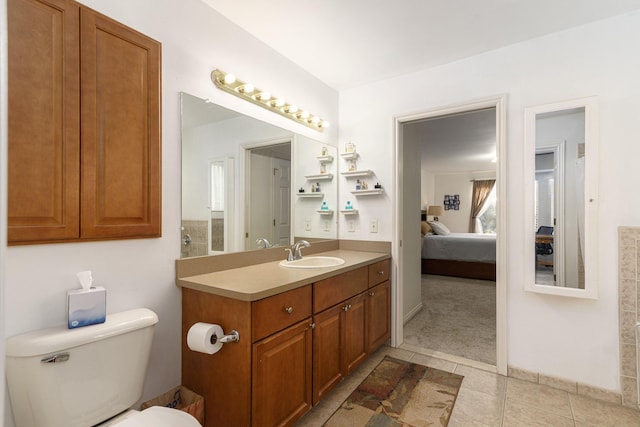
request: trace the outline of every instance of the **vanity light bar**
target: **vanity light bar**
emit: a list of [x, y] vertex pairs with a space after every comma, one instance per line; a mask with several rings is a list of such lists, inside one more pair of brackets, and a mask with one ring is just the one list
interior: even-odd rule
[[285, 102], [283, 99], [276, 97], [267, 91], [262, 90], [255, 87], [250, 83], [239, 80], [232, 74], [216, 69], [211, 72], [211, 79], [218, 88], [245, 100], [277, 113], [306, 126], [321, 132], [329, 126], [329, 122], [298, 108], [296, 105]]

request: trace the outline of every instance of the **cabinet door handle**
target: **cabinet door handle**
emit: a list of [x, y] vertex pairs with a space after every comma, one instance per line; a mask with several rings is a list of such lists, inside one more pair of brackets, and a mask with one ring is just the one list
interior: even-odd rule
[[375, 292], [374, 291], [370, 291], [372, 292], [369, 292], [369, 296], [373, 296], [371, 297], [375, 296]]
[[377, 274], [381, 275], [384, 275], [384, 271], [382, 270], [377, 272], [379, 273]]
[[284, 310], [287, 314], [292, 314], [293, 310], [293, 307], [291, 306], [287, 307], [285, 307]]
[[345, 311], [345, 312], [352, 308], [351, 304], [349, 304], [343, 307], [343, 311]]

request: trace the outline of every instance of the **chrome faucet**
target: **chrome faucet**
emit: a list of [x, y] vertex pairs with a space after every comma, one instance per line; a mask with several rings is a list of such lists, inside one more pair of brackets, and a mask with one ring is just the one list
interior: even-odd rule
[[267, 248], [271, 248], [272, 246], [269, 241], [265, 238], [260, 238], [256, 239], [256, 244], [257, 244], [259, 249], [262, 248], [266, 249]]
[[293, 257], [293, 261], [294, 260], [302, 259], [301, 246], [308, 247], [312, 246], [311, 245], [308, 241], [304, 240], [300, 240], [292, 246]]

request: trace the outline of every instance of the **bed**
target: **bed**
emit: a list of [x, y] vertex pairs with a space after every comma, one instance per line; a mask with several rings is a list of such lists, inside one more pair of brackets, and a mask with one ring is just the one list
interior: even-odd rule
[[450, 233], [445, 235], [433, 234], [427, 234], [422, 237], [422, 274], [433, 274], [495, 281], [496, 275], [496, 235], [465, 233]]

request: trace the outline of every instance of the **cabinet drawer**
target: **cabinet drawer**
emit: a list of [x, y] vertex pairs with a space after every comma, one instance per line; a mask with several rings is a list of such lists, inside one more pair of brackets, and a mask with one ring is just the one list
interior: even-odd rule
[[252, 303], [252, 342], [257, 341], [308, 317], [311, 316], [311, 309], [312, 293], [311, 284], [303, 287], [272, 296]]
[[376, 263], [369, 266], [368, 277], [368, 286], [371, 287], [375, 285], [383, 282], [389, 280], [390, 272], [390, 260], [387, 259]]
[[367, 273], [367, 267], [363, 267], [352, 271], [314, 283], [313, 288], [313, 305], [314, 313], [318, 313], [328, 308], [360, 293], [368, 288]]

